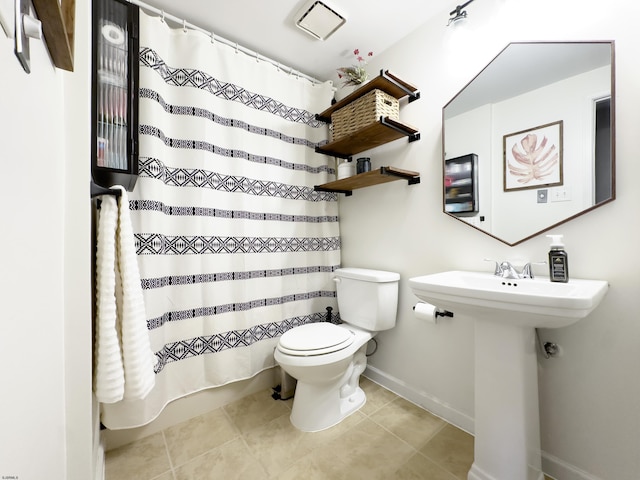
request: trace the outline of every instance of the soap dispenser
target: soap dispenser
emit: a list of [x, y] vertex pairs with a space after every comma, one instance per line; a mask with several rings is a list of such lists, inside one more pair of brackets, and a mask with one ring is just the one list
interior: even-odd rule
[[569, 281], [568, 259], [568, 255], [564, 249], [564, 245], [562, 241], [563, 235], [547, 235], [551, 240], [550, 250], [548, 255], [549, 259], [549, 274], [551, 282], [561, 282], [565, 283]]

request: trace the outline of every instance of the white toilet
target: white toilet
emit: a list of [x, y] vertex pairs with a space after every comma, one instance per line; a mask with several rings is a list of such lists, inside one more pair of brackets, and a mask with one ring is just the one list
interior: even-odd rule
[[365, 394], [359, 386], [359, 377], [366, 367], [366, 345], [377, 332], [394, 327], [396, 322], [399, 273], [355, 268], [343, 268], [335, 270], [334, 277], [337, 287], [337, 298], [340, 317], [344, 323], [340, 325], [325, 322], [308, 324], [293, 328], [282, 335], [274, 354], [276, 361], [288, 374], [297, 379], [297, 383], [291, 416], [292, 425], [305, 432], [320, 431], [335, 425], [362, 406], [366, 400]]

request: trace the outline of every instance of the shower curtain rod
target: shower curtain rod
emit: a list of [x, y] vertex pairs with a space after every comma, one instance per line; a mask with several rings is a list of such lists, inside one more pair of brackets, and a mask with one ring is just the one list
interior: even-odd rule
[[231, 41], [212, 32], [192, 24], [185, 20], [169, 14], [162, 10], [147, 4], [139, 0], [126, 0], [130, 3], [136, 5], [144, 10], [148, 11], [161, 16], [161, 18], [174, 22], [186, 29], [188, 28], [192, 30], [200, 32], [212, 38], [212, 41], [217, 41], [236, 50], [254, 58], [258, 61], [265, 61], [290, 74], [305, 79], [314, 84], [324, 83], [319, 80], [307, 75], [281, 63], [267, 57], [261, 55], [257, 52], [241, 46], [236, 42]]

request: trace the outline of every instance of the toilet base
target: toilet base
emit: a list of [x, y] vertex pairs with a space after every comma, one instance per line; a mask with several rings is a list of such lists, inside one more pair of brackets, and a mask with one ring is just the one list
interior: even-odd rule
[[296, 389], [290, 420], [295, 427], [304, 432], [315, 432], [324, 430], [336, 425], [348, 416], [354, 413], [366, 403], [366, 396], [363, 390], [358, 386], [353, 393], [344, 398], [340, 398], [340, 388], [328, 388], [322, 385], [314, 385], [298, 382]]
[[296, 388], [292, 410], [290, 418], [292, 424], [301, 431], [310, 432], [315, 432], [327, 429], [337, 424], [345, 418], [360, 409], [366, 402], [366, 396], [364, 392], [359, 386], [359, 379], [366, 366], [366, 343], [355, 353], [352, 360], [343, 375], [323, 382], [313, 383], [308, 383], [299, 379]]

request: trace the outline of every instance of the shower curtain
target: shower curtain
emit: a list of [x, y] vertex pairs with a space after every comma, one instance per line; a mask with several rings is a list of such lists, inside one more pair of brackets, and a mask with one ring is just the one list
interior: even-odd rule
[[248, 378], [274, 365], [273, 352], [279, 336], [294, 326], [325, 319], [327, 306], [336, 307], [335, 290], [331, 274], [340, 264], [337, 194], [314, 191], [313, 186], [335, 179], [333, 159], [316, 153], [314, 147], [326, 143], [328, 128], [314, 117], [331, 103], [331, 83], [314, 84], [218, 42], [201, 33], [170, 28], [163, 20], [140, 12], [139, 179], [129, 198], [151, 345], [156, 357], [156, 386], [146, 398], [102, 405], [102, 423], [112, 430], [143, 425], [154, 419], [170, 401], [201, 390]]

